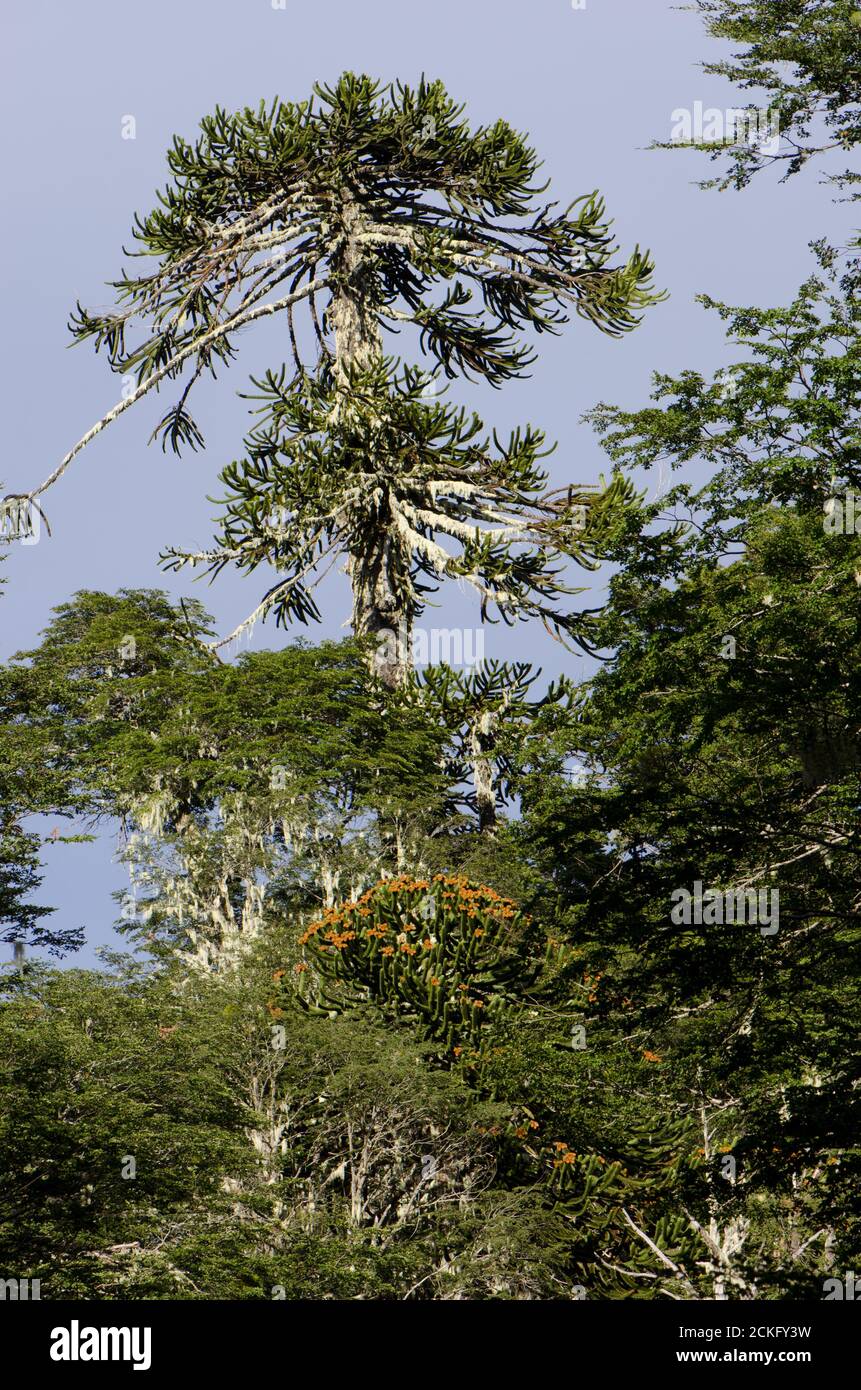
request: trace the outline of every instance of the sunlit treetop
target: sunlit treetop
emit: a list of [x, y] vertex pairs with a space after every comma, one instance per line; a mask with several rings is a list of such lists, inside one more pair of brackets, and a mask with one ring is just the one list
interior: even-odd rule
[[[246, 571], [265, 561], [281, 574], [255, 613], [302, 621], [318, 616], [311, 594], [329, 555], [344, 554], [353, 589], [353, 630], [359, 637], [392, 630], [405, 645], [426, 590], [447, 576], [466, 580], [506, 621], [537, 616], [556, 634], [573, 627], [554, 599], [569, 592], [557, 562], [594, 563], [605, 530], [628, 498], [623, 488], [545, 502], [546, 475], [535, 467], [543, 436], [531, 427], [492, 447], [480, 439], [481, 422], [426, 398], [427, 372], [500, 384], [525, 373], [534, 357], [521, 332], [557, 333], [573, 313], [613, 337], [634, 328], [643, 309], [660, 297], [652, 288], [652, 262], [640, 249], [619, 260], [599, 195], [582, 196], [563, 209], [544, 198], [535, 151], [504, 120], [472, 129], [440, 83], [421, 81], [416, 89], [346, 73], [333, 88], [317, 86], [311, 99], [207, 116], [194, 143], [176, 137], [167, 158], [171, 177], [152, 212], [136, 219], [130, 255], [156, 265], [112, 282], [118, 303], [102, 314], [78, 306], [70, 325], [76, 341], [90, 340], [125, 379], [123, 399], [75, 445], [30, 499], [50, 488], [86, 444], [148, 392], [187, 373], [183, 387], [153, 432], [164, 448], [201, 447], [204, 435], [187, 407], [194, 384], [236, 356], [240, 332], [261, 318], [284, 314], [284, 363], [258, 381], [263, 419], [246, 442], [248, 456], [225, 469], [228, 511], [213, 555], [170, 554], [169, 562], [234, 563]], [[412, 369], [387, 351], [386, 337], [398, 333], [424, 360]]]

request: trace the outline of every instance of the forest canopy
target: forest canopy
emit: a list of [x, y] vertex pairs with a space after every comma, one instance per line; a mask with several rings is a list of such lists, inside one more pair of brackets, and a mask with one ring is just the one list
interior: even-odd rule
[[[817, 1300], [861, 1260], [858, 1019], [861, 930], [861, 546], [858, 249], [815, 243], [810, 274], [787, 305], [700, 302], [723, 326], [731, 368], [656, 367], [649, 402], [597, 402], [581, 424], [601, 442], [607, 475], [551, 487], [545, 432], [528, 423], [507, 435], [428, 388], [438, 373], [466, 393], [476, 381], [512, 390], [543, 353], [633, 332], [664, 294], [647, 251], [619, 253], [600, 192], [545, 190], [537, 151], [504, 120], [477, 127], [438, 80], [411, 86], [349, 73], [308, 97], [206, 116], [194, 141], [175, 137], [159, 202], [132, 229], [147, 273], [121, 272], [110, 310], [74, 309], [69, 327], [135, 385], [23, 500], [35, 507], [88, 443], [152, 390], [177, 390], [155, 433], [163, 448], [207, 447], [190, 405], [197, 381], [233, 368], [241, 329], [282, 314], [288, 355], [250, 385], [258, 421], [220, 475], [223, 491], [212, 549], [186, 554], [165, 541], [165, 568], [254, 574], [253, 618], [303, 628], [284, 645], [231, 658], [204, 605], [152, 587], [64, 593], [46, 629], [0, 669], [0, 935], [15, 951], [0, 980], [0, 1264], [56, 1300]], [[697, 0], [705, 33], [734, 47], [706, 69], [761, 94], [782, 125], [777, 153], [701, 143], [728, 188], [823, 161], [829, 183], [853, 197], [860, 171], [827, 162], [858, 147], [859, 12], [846, 0]], [[109, 827], [130, 875], [116, 908], [125, 951], [102, 950], [100, 969], [75, 967], [81, 932], [55, 928], [40, 885], [45, 815], [73, 842]], [[543, 627], [547, 642], [596, 657], [589, 678], [547, 678], [527, 661], [414, 664], [413, 634], [430, 596], [451, 580], [473, 596], [480, 621]], [[350, 576], [351, 632], [343, 641], [308, 641], [332, 563]], [[670, 489], [649, 501], [635, 478], [663, 466]], [[608, 587], [597, 605], [578, 581], [598, 569]]]

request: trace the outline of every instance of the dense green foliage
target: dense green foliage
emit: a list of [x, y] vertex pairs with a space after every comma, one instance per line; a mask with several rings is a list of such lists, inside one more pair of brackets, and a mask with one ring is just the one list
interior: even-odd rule
[[[710, 379], [691, 365], [655, 376], [652, 403], [634, 410], [602, 402], [589, 413], [613, 468], [609, 486], [543, 495], [542, 435], [530, 429], [490, 448], [476, 419], [425, 397], [426, 375], [382, 354], [382, 329], [411, 316], [424, 352], [447, 374], [514, 380], [529, 361], [519, 330], [556, 331], [568, 305], [608, 333], [628, 330], [651, 297], [647, 257], [615, 267], [600, 199], [559, 215], [534, 203], [535, 153], [504, 123], [471, 131], [439, 84], [385, 88], [349, 74], [317, 101], [208, 118], [198, 144], [174, 143], [171, 186], [137, 233], [158, 270], [117, 286], [125, 311], [75, 320], [145, 392], [194, 358], [196, 376], [232, 358], [234, 334], [282, 279], [308, 304], [319, 360], [306, 371], [288, 310], [296, 373], [269, 373], [246, 459], [227, 466], [224, 529], [207, 563], [282, 572], [261, 608], [306, 621], [318, 612], [305, 578], [330, 552], [346, 552], [355, 590], [352, 639], [219, 659], [205, 610], [156, 591], [80, 592], [58, 607], [39, 644], [0, 669], [0, 934], [38, 949], [76, 946], [39, 905], [39, 813], [68, 821], [74, 840], [101, 823], [118, 830], [131, 879], [117, 916], [134, 954], [103, 953], [102, 971], [59, 970], [20, 952], [0, 988], [0, 1266], [42, 1282], [43, 1298], [222, 1299], [822, 1299], [825, 1280], [861, 1263], [858, 1019], [861, 971], [861, 490], [858, 267], [822, 241], [813, 273], [786, 307], [702, 303], [724, 321], [734, 365]], [[848, 0], [697, 0], [711, 32], [743, 47], [710, 69], [769, 92], [794, 172], [820, 149], [815, 122], [856, 145], [859, 14]], [[410, 670], [401, 646], [381, 659], [377, 637], [407, 637], [427, 591], [447, 575], [474, 582], [486, 617], [535, 618], [602, 658], [591, 681], [547, 683], [525, 662]], [[557, 607], [571, 591], [561, 561], [591, 565], [613, 560], [607, 604], [588, 617]], [[202, 443], [184, 393], [160, 427], [173, 446]], [[670, 467], [678, 476], [658, 501], [640, 500], [634, 470]], [[731, 181], [741, 188], [769, 155], [730, 147]], [[149, 321], [150, 337], [125, 348], [132, 317]]]

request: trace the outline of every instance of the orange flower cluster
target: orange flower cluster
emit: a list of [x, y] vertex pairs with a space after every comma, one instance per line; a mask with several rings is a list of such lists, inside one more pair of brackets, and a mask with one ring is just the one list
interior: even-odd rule
[[[517, 915], [516, 905], [509, 899], [503, 897], [494, 890], [484, 884], [472, 889], [467, 878], [461, 875], [449, 876], [439, 874], [434, 877], [434, 882], [442, 884], [444, 889], [457, 891], [444, 891], [442, 895], [443, 902], [456, 904], [466, 912], [467, 916], [477, 916], [479, 908], [490, 916], [503, 920], [509, 920]], [[526, 917], [527, 922], [532, 920]]]
[[576, 1161], [577, 1155], [575, 1151], [571, 1151], [567, 1143], [563, 1141], [554, 1141], [552, 1147], [556, 1152], [557, 1156], [553, 1161], [553, 1167], [556, 1168], [573, 1165]]
[[522, 1139], [528, 1137], [529, 1131], [533, 1131], [540, 1128], [539, 1122], [532, 1118], [527, 1119], [529, 1120], [522, 1119], [520, 1123], [516, 1126], [513, 1132], [516, 1137]]
[[[431, 888], [431, 882], [426, 879], [416, 879], [403, 874], [396, 877], [379, 880], [356, 900], [348, 902], [337, 908], [327, 908], [322, 917], [312, 922], [300, 937], [300, 945], [306, 945], [316, 935], [342, 950], [356, 935], [352, 925], [355, 918], [373, 916], [372, 901], [382, 893], [389, 895], [427, 893]], [[486, 885], [472, 887], [465, 876], [434, 875], [433, 883], [443, 885], [442, 902], [459, 908], [469, 918], [476, 918], [482, 913], [498, 921], [508, 921], [518, 915], [516, 905]], [[390, 929], [383, 922], [365, 930], [365, 937], [379, 936]], [[417, 928], [407, 922], [402, 930], [412, 933]], [[485, 928], [479, 926], [474, 933], [478, 938], [485, 934]]]
[[[347, 977], [351, 989], [373, 976], [370, 988], [386, 997], [394, 987], [399, 1007], [405, 999], [408, 1007], [426, 1019], [431, 1035], [448, 1035], [448, 1048], [457, 1038], [457, 1029], [474, 1043], [495, 997], [484, 981], [505, 964], [497, 959], [505, 950], [509, 924], [532, 921], [521, 915], [516, 903], [487, 885], [472, 883], [465, 875], [440, 873], [426, 879], [403, 874], [377, 881], [355, 899], [327, 908], [300, 933], [299, 945], [312, 948], [308, 953], [309, 963], [316, 957], [323, 972]], [[469, 1066], [471, 1056], [481, 1060], [483, 1053], [463, 1053], [459, 1045], [453, 1055]]]
[[593, 1003], [597, 1001], [597, 987], [602, 977], [602, 973], [597, 973], [594, 977], [587, 972], [584, 972], [584, 984], [590, 991], [588, 995], [588, 1002]]

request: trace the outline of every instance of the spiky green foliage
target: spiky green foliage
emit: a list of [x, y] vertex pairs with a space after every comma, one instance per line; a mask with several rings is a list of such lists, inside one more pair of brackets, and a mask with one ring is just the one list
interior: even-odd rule
[[[263, 422], [227, 474], [227, 512], [213, 565], [275, 563], [282, 617], [314, 617], [311, 569], [344, 551], [353, 570], [356, 630], [404, 639], [427, 586], [467, 572], [504, 618], [507, 582], [522, 614], [557, 622], [552, 566], [614, 558], [610, 603], [589, 628], [556, 625], [608, 655], [596, 679], [575, 692], [565, 682], [537, 698], [528, 667], [492, 664], [463, 677], [439, 669], [388, 692], [353, 646], [259, 654], [224, 669], [205, 651], [206, 617], [152, 595], [82, 596], [62, 610], [40, 650], [2, 674], [15, 804], [127, 815], [172, 862], [151, 899], [150, 937], [204, 940], [198, 970], [120, 968], [111, 978], [12, 971], [0, 1010], [0, 1152], [13, 1179], [0, 1203], [0, 1252], [8, 1266], [44, 1279], [54, 1297], [416, 1298], [821, 1299], [825, 1275], [859, 1266], [857, 1052], [859, 911], [858, 540], [849, 494], [859, 486], [856, 279], [809, 281], [787, 309], [717, 305], [744, 360], [712, 380], [691, 369], [658, 379], [656, 407], [594, 412], [616, 468], [693, 465], [710, 473], [643, 507], [619, 476], [616, 503], [572, 489], [543, 495], [538, 431], [489, 448], [479, 423], [441, 408], [422, 373], [383, 356], [382, 333], [404, 312], [436, 365], [501, 381], [526, 367], [519, 328], [556, 329], [568, 283], [578, 311], [619, 328], [599, 307], [600, 274], [546, 212], [511, 250], [511, 228], [486, 229], [496, 271], [468, 248], [481, 218], [512, 217], [524, 163], [507, 134], [455, 135], [440, 104], [426, 106], [417, 150], [406, 139], [406, 96], [346, 78], [317, 111], [214, 118], [198, 147], [175, 150], [177, 185], [141, 231], [162, 263], [154, 278], [120, 288], [128, 305], [155, 314], [155, 336], [123, 358], [121, 321], [79, 322], [150, 390], [187, 362], [213, 371], [235, 351], [235, 329], [271, 311], [278, 252], [315, 319], [309, 279], [329, 275], [316, 370], [297, 367], [262, 379]], [[836, 73], [838, 5], [704, 3], [699, 7], [752, 36], [751, 64], [797, 60], [796, 74], [768, 70], [795, 136]], [[676, 890], [700, 880], [719, 889], [766, 885], [781, 893], [778, 930], [766, 937], [755, 923], [673, 917]], [[141, 1137], [141, 1197], [116, 1175], [126, 1132]], [[201, 442], [184, 402], [161, 423], [168, 443]], [[472, 834], [456, 811], [482, 787], [487, 833]], [[403, 180], [409, 162], [437, 180], [430, 202]], [[396, 133], [403, 149], [395, 191], [379, 193]], [[324, 189], [315, 214], [299, 204], [316, 172]], [[274, 188], [296, 197], [290, 210], [254, 202]], [[503, 795], [520, 805], [520, 819], [493, 824]], [[326, 265], [305, 263], [321, 234], [329, 237]], [[853, 72], [826, 119], [844, 118]], [[260, 923], [239, 954], [223, 942]], [[819, 246], [820, 268], [833, 276], [837, 253]], [[483, 298], [474, 319], [457, 283]], [[451, 785], [472, 764], [473, 792]]]
[[[677, 1203], [686, 1186], [696, 1192], [698, 1160], [691, 1116], [682, 1109], [667, 1117], [635, 1101], [622, 1121], [610, 1117], [620, 1080], [641, 1095], [653, 1058], [629, 1050], [621, 1057], [572, 1049], [572, 1038], [596, 997], [601, 977], [589, 978], [578, 998], [579, 951], [549, 936], [513, 903], [484, 885], [470, 884], [462, 875], [437, 875], [430, 881], [405, 876], [381, 881], [355, 901], [344, 902], [311, 924], [298, 940], [304, 956], [274, 973], [279, 989], [269, 1006], [273, 1019], [285, 1018], [298, 997], [311, 1013], [332, 1018], [381, 1016], [432, 1043], [438, 1064], [461, 1070], [478, 1093], [506, 1104], [492, 1133], [499, 1137], [499, 1179], [508, 1191], [532, 1188], [565, 1233], [567, 1276], [592, 1296], [636, 1296], [639, 1279], [655, 1280], [654, 1253], [637, 1229], [659, 1234], [672, 1256], [694, 1261], [698, 1239]], [[670, 1287], [682, 1283], [685, 1296], [698, 1296], [691, 1282], [671, 1275]]]
[[431, 666], [415, 676], [403, 695], [407, 702], [417, 701], [447, 732], [449, 753], [448, 771], [453, 780], [473, 783], [463, 796], [463, 802], [478, 818], [479, 830], [497, 830], [497, 812], [511, 800], [512, 758], [530, 729], [545, 728], [556, 710], [564, 707], [573, 698], [573, 688], [566, 678], [551, 682], [543, 695], [530, 698], [530, 693], [541, 673], [526, 663], [483, 661], [476, 669], [465, 672], [446, 666]]
[[[561, 215], [538, 201], [537, 155], [505, 121], [472, 130], [440, 82], [421, 82], [416, 89], [346, 73], [334, 87], [317, 86], [310, 101], [264, 103], [232, 115], [221, 108], [201, 122], [201, 136], [193, 143], [176, 136], [167, 161], [172, 176], [153, 212], [135, 221], [136, 254], [160, 258], [156, 272], [113, 282], [122, 306], [116, 313], [93, 315], [80, 307], [72, 322], [76, 336], [106, 349], [113, 369], [147, 381], [166, 367], [172, 376], [180, 354], [195, 354], [200, 371], [234, 356], [233, 330], [249, 310], [275, 312], [267, 294], [281, 284], [314, 307], [313, 296], [358, 279], [374, 331], [402, 315], [415, 322], [427, 347], [448, 373], [473, 372], [499, 383], [526, 367], [530, 355], [512, 339], [512, 330], [527, 325], [556, 332], [570, 306], [607, 332], [620, 333], [636, 325], [638, 311], [651, 302], [649, 257], [636, 252], [623, 265], [610, 264], [615, 250], [597, 194], [581, 199]], [[360, 266], [350, 263], [345, 204], [351, 205], [363, 247]], [[129, 325], [141, 315], [154, 329], [137, 347], [126, 348]], [[430, 291], [440, 282], [452, 282], [442, 303], [430, 303]], [[164, 431], [185, 419], [184, 406], [163, 421]], [[476, 293], [483, 305], [477, 314], [467, 307]]]
[[447, 578], [467, 582], [479, 597], [482, 620], [501, 617], [507, 624], [537, 616], [553, 634], [571, 634], [584, 641], [589, 621], [558, 606], [581, 591], [566, 583], [565, 564], [595, 569], [620, 515], [632, 501], [633, 491], [619, 476], [597, 488], [569, 489], [565, 499], [546, 495], [548, 476], [539, 466], [545, 437], [538, 430], [514, 431], [507, 441], [483, 438], [480, 418], [426, 394], [427, 376], [383, 358], [367, 370], [351, 372], [348, 384], [307, 379], [288, 384], [285, 370], [256, 384], [261, 422], [247, 439], [247, 457], [230, 465], [220, 476], [227, 489], [224, 518], [215, 550], [190, 555], [172, 550], [165, 556], [171, 568], [202, 564], [213, 574], [230, 564], [248, 573], [265, 563], [280, 576], [257, 610], [258, 617], [273, 611], [277, 622], [317, 620], [319, 613], [313, 587], [341, 556], [348, 560], [356, 593], [375, 594], [375, 620], [369, 625], [354, 609], [354, 627], [383, 635], [378, 666], [408, 664], [407, 644], [414, 620], [424, 612], [425, 596]]
[[[307, 927], [299, 942], [308, 949], [314, 968], [346, 989], [339, 994], [306, 987], [302, 995], [320, 1008], [334, 1003], [372, 1001], [393, 1014], [419, 1024], [423, 1038], [440, 1043], [451, 1058], [468, 1046], [476, 1053], [482, 1028], [537, 971], [536, 944], [541, 934], [530, 930], [531, 918], [521, 915], [515, 904], [484, 885], [476, 885], [459, 876], [435, 875], [431, 881], [404, 876], [380, 881], [354, 901], [343, 902]], [[295, 968], [301, 975], [309, 966], [301, 961]]]
[[[168, 158], [171, 180], [153, 212], [136, 220], [134, 255], [157, 259], [155, 271], [114, 281], [118, 308], [93, 314], [79, 306], [70, 325], [76, 339], [106, 351], [111, 368], [138, 383], [68, 454], [32, 498], [59, 479], [81, 447], [145, 394], [191, 370], [186, 385], [155, 431], [165, 447], [202, 446], [204, 435], [187, 408], [194, 383], [235, 358], [239, 330], [265, 316], [286, 314], [292, 364], [269, 372], [258, 385], [265, 419], [247, 441], [249, 457], [226, 468], [227, 510], [216, 551], [195, 557], [218, 569], [228, 562], [250, 570], [265, 560], [283, 575], [254, 612], [302, 622], [318, 617], [312, 591], [326, 557], [344, 552], [353, 586], [353, 626], [356, 636], [391, 632], [404, 649], [424, 594], [444, 577], [465, 578], [479, 591], [483, 613], [496, 607], [508, 620], [537, 615], [555, 630], [574, 631], [577, 623], [557, 603], [571, 592], [561, 572], [565, 560], [592, 563], [609, 525], [630, 500], [622, 483], [575, 497], [547, 506], [539, 469], [542, 434], [530, 428], [491, 449], [476, 418], [421, 397], [428, 375], [384, 354], [384, 334], [406, 332], [428, 362], [446, 376], [484, 379], [496, 386], [523, 373], [533, 360], [521, 332], [557, 333], [572, 312], [611, 336], [629, 331], [655, 298], [650, 258], [638, 250], [620, 263], [598, 194], [578, 199], [563, 212], [541, 199], [535, 151], [503, 121], [473, 130], [439, 82], [389, 86], [347, 72], [333, 88], [317, 87], [312, 100], [208, 116], [194, 144], [177, 137]], [[304, 305], [314, 337], [310, 362], [292, 311]], [[388, 685], [401, 682], [409, 659], [400, 655], [380, 669]], [[139, 324], [144, 337], [132, 346], [128, 339]]]

